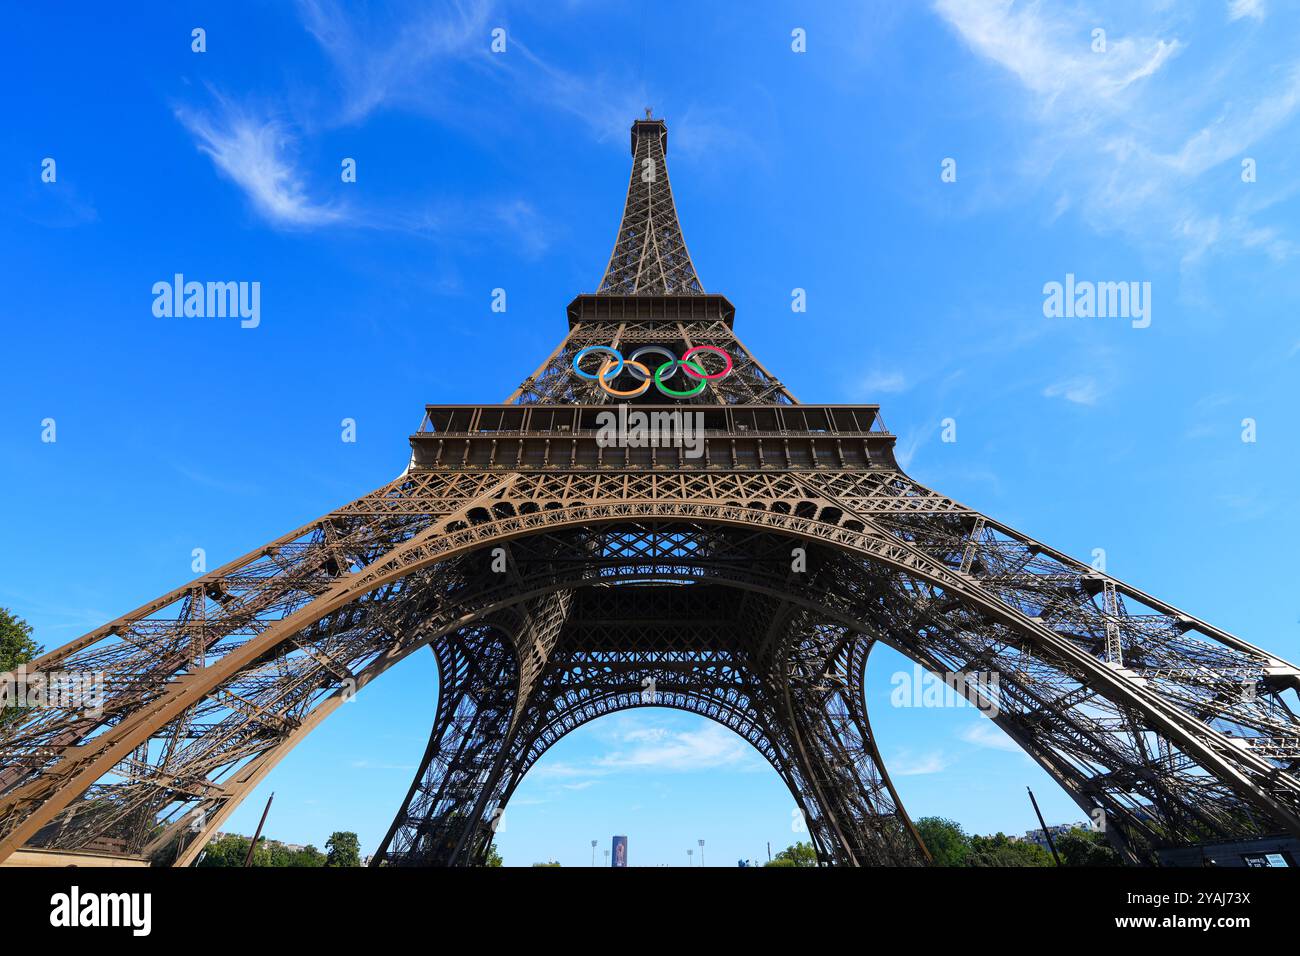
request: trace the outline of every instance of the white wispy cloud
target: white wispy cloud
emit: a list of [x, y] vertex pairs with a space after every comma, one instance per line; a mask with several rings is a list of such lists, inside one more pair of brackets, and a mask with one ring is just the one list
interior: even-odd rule
[[[431, 237], [482, 237], [517, 246], [526, 257], [542, 255], [553, 242], [558, 228], [531, 201], [509, 197], [428, 197], [393, 208], [314, 198], [308, 181], [297, 162], [298, 146], [323, 130], [358, 123], [382, 109], [402, 109], [478, 128], [494, 101], [492, 91], [505, 89], [557, 111], [579, 114], [601, 138], [625, 133], [635, 97], [615, 97], [598, 77], [580, 77], [547, 65], [512, 35], [507, 37], [509, 56], [495, 57], [488, 53], [492, 30], [502, 22], [490, 0], [446, 0], [431, 5], [401, 2], [380, 7], [359, 8], [331, 0], [300, 0], [298, 7], [303, 26], [324, 51], [341, 92], [332, 98], [315, 89], [287, 91], [280, 103], [298, 102], [294, 122], [285, 118], [284, 111], [244, 106], [212, 90], [215, 105], [208, 109], [179, 106], [174, 113], [223, 175], [238, 185], [259, 215], [280, 228], [309, 228], [333, 225], [406, 232]], [[338, 107], [321, 106], [337, 100]]]
[[1266, 13], [1264, 0], [1229, 0], [1228, 7], [1228, 18], [1233, 21], [1244, 18], [1251, 18], [1261, 22], [1264, 18]]
[[1102, 387], [1095, 378], [1088, 376], [1081, 376], [1048, 385], [1041, 393], [1046, 397], [1061, 397], [1073, 403], [1088, 406], [1095, 405], [1104, 393]]
[[[934, 8], [974, 53], [1014, 75], [1025, 94], [1008, 105], [1010, 114], [1027, 116], [1036, 135], [1022, 162], [1022, 172], [1053, 191], [1053, 220], [1069, 208], [1101, 234], [1118, 231], [1161, 248], [1173, 242], [1185, 268], [1221, 246], [1263, 252], [1275, 260], [1294, 256], [1297, 246], [1281, 229], [1256, 221], [1263, 212], [1297, 190], [1289, 178], [1265, 187], [1262, 180], [1226, 194], [1222, 185], [1238, 183], [1236, 163], [1291, 125], [1300, 109], [1300, 61], [1271, 62], [1265, 71], [1255, 59], [1226, 44], [1187, 42], [1169, 33], [1171, 22], [1186, 26], [1197, 10], [1137, 12], [1123, 6], [1124, 21], [1140, 24], [1126, 35], [1111, 26], [1102, 53], [1092, 49], [1092, 30], [1116, 23], [1115, 7], [1102, 3], [1061, 5], [1007, 0], [935, 0]], [[1262, 4], [1238, 1], [1228, 8], [1233, 18], [1263, 16]], [[1170, 63], [1187, 55], [1194, 58], [1183, 69], [1171, 70]]]
[[677, 718], [660, 716], [639, 711], [604, 719], [596, 729], [605, 751], [581, 762], [541, 762], [532, 773], [533, 777], [566, 790], [581, 790], [610, 775], [629, 772], [687, 772], [724, 769], [749, 772], [767, 765], [751, 744], [726, 728], [713, 722], [682, 728]]
[[994, 724], [986, 718], [982, 718], [977, 722], [972, 724], [961, 731], [959, 735], [963, 741], [982, 748], [1001, 750], [1011, 752], [1021, 752], [1021, 748]]
[[1287, 505], [1278, 497], [1266, 491], [1250, 489], [1244, 489], [1243, 491], [1220, 494], [1215, 499], [1224, 509], [1231, 512], [1235, 521], [1253, 521], [1271, 517]]
[[[502, 76], [508, 78], [514, 90], [542, 108], [555, 112], [567, 114], [581, 121], [595, 140], [625, 146], [630, 122], [647, 105], [644, 87], [620, 82], [602, 73], [584, 74], [573, 73], [544, 60], [520, 40], [515, 40], [512, 47], [517, 56], [500, 58], [499, 68]], [[695, 139], [701, 139], [714, 135], [706, 121], [697, 120]], [[677, 142], [682, 131], [674, 127], [673, 142]], [[693, 137], [688, 128], [686, 132], [688, 145]]]
[[1198, 439], [1214, 437], [1238, 437], [1235, 428], [1241, 416], [1234, 417], [1229, 410], [1234, 401], [1234, 395], [1225, 391], [1216, 391], [1207, 394], [1198, 399], [1189, 410], [1193, 422], [1185, 432], [1185, 438]]
[[194, 137], [197, 147], [211, 158], [217, 169], [243, 191], [255, 211], [266, 221], [285, 230], [339, 226], [386, 231], [398, 231], [429, 237], [486, 238], [515, 246], [527, 257], [538, 257], [550, 247], [557, 229], [530, 201], [516, 198], [453, 198], [412, 202], [400, 208], [361, 207], [337, 201], [321, 202], [311, 197], [296, 162], [297, 139], [285, 122], [238, 106], [214, 92], [215, 106], [210, 112], [178, 107], [174, 113]]
[[47, 651], [52, 650], [64, 641], [52, 642], [42, 637], [48, 632], [72, 631], [81, 632], [88, 631], [113, 618], [113, 614], [93, 607], [74, 607], [67, 598], [54, 602], [45, 602], [30, 595], [0, 588], [0, 601], [24, 617], [40, 618], [42, 623], [39, 627], [35, 627], [34, 639]]
[[922, 754], [914, 754], [908, 751], [903, 751], [886, 762], [890, 774], [895, 777], [927, 775], [941, 772], [949, 766], [951, 762], [942, 752], [934, 751]]
[[919, 450], [931, 438], [931, 430], [921, 429], [914, 429], [897, 439], [894, 449], [895, 457], [901, 467], [905, 469], [910, 466]]
[[529, 257], [539, 255], [547, 250], [551, 244], [555, 228], [543, 217], [532, 203], [519, 199], [505, 201], [495, 204], [492, 210], [492, 217], [501, 228], [506, 231]]
[[352, 760], [351, 766], [356, 769], [410, 772], [418, 768], [414, 765], [395, 763], [376, 762], [368, 759]]
[[1090, 28], [1097, 19], [1080, 16], [1069, 17], [1065, 11], [1035, 3], [1019, 4], [1009, 0], [936, 0], [936, 9], [975, 51], [1013, 72], [1027, 88], [1043, 97], [1042, 107], [1046, 113], [1075, 102], [1115, 100], [1135, 83], [1154, 74], [1183, 47], [1178, 40], [1153, 37], [1120, 37], [1108, 39], [1105, 54], [1094, 53], [1089, 44]]
[[862, 389], [867, 395], [881, 393], [895, 393], [904, 391], [907, 387], [906, 377], [899, 371], [882, 371], [876, 370], [869, 374], [862, 382]]
[[[302, 26], [318, 44], [330, 66], [325, 81], [337, 83], [337, 95], [301, 85], [286, 91], [275, 110], [241, 105], [213, 91], [215, 105], [208, 109], [179, 106], [174, 112], [221, 174], [239, 186], [258, 215], [277, 227], [303, 229], [342, 225], [448, 239], [481, 238], [517, 247], [526, 258], [543, 255], [563, 230], [530, 201], [515, 197], [432, 196], [385, 209], [375, 203], [317, 199], [297, 159], [300, 143], [311, 143], [320, 131], [361, 123], [380, 110], [402, 110], [481, 132], [484, 116], [531, 103], [535, 109], [577, 117], [596, 141], [625, 144], [629, 120], [640, 113], [645, 89], [615, 74], [570, 72], [534, 54], [517, 34], [507, 31], [505, 56], [491, 54], [492, 31], [507, 24], [493, 0], [439, 0], [430, 4], [404, 0], [377, 6], [348, 5], [338, 0], [299, 0], [297, 6]], [[673, 134], [678, 152], [706, 159], [719, 154], [719, 145], [753, 142], [716, 112], [686, 107]], [[289, 121], [287, 103], [297, 104]]]
[[290, 227], [308, 227], [341, 221], [345, 215], [339, 206], [315, 201], [308, 196], [301, 174], [295, 164], [296, 139], [282, 122], [272, 117], [255, 115], [218, 96], [214, 112], [177, 108], [176, 116], [194, 137], [197, 147], [211, 158], [218, 170], [241, 188], [257, 212], [273, 224]]
[[541, 780], [560, 780], [589, 775], [591, 771], [587, 767], [565, 762], [548, 762], [542, 761], [530, 773], [531, 778]]
[[663, 727], [638, 728], [623, 735], [623, 746], [600, 757], [594, 762], [595, 766], [609, 770], [645, 769], [679, 771], [695, 771], [724, 767], [739, 767], [756, 764], [756, 757], [752, 746], [732, 732], [718, 725], [710, 723], [693, 730], [676, 730]]
[[[501, 109], [500, 91], [554, 114], [566, 114], [578, 120], [596, 141], [624, 146], [630, 121], [648, 104], [646, 88], [612, 63], [609, 70], [573, 72], [533, 52], [521, 32], [512, 30], [494, 0], [437, 0], [431, 3], [407, 0], [379, 8], [363, 8], [333, 0], [299, 0], [300, 19], [334, 66], [341, 88], [343, 105], [337, 123], [354, 123], [383, 108], [401, 108], [480, 128], [484, 111]], [[743, 124], [714, 107], [684, 104], [673, 120], [673, 141], [676, 154], [710, 161], [724, 151], [733, 161], [738, 150], [758, 160], [763, 156]], [[499, 55], [489, 52], [493, 29], [506, 28], [506, 52]]]
[[330, 59], [338, 75], [343, 95], [341, 122], [358, 121], [376, 109], [395, 103], [410, 105], [440, 102], [451, 105], [446, 76], [439, 73], [442, 66], [488, 52], [494, 5], [490, 0], [445, 0], [429, 3], [402, 3], [386, 8], [347, 5], [331, 0], [300, 0], [298, 7], [304, 25]]

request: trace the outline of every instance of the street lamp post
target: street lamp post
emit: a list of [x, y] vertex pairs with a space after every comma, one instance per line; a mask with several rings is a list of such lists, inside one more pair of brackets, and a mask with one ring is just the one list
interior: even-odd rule
[[609, 866], [610, 850], [606, 848], [603, 852], [605, 866], [607, 867]]
[[693, 852], [692, 848], [687, 850], [688, 860], [688, 867], [693, 866]]
[[702, 868], [705, 865], [704, 860], [704, 853], [705, 839], [698, 839], [698, 845], [700, 849], [701, 864]]
[[594, 839], [591, 840], [592, 854], [592, 860], [591, 864], [594, 869], [595, 864], [596, 854], [596, 848], [598, 844], [598, 840]]

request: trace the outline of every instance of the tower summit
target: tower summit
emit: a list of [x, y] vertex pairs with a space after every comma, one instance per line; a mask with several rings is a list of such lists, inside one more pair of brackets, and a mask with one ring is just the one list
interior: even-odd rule
[[612, 253], [598, 291], [607, 295], [696, 295], [704, 292], [689, 254], [679, 222], [666, 163], [668, 136], [665, 122], [661, 119], [650, 119], [647, 108], [647, 119], [634, 121], [631, 130], [632, 167], [623, 215]]
[[[633, 171], [613, 253], [597, 292], [574, 298], [560, 344], [503, 404], [428, 405], [405, 470], [394, 480], [42, 656], [28, 670], [102, 674], [104, 698], [93, 712], [65, 704], [17, 711], [0, 728], [0, 860], [30, 845], [59, 853], [106, 845], [161, 864], [188, 865], [271, 768], [346, 700], [412, 653], [433, 653], [439, 681], [428, 748], [374, 859], [390, 866], [483, 864], [508, 801], [532, 766], [570, 731], [608, 713], [652, 705], [689, 711], [724, 725], [753, 745], [785, 783], [821, 862], [851, 866], [925, 864], [929, 854], [895, 792], [868, 720], [864, 681], [870, 651], [884, 643], [966, 696], [1065, 790], [1129, 861], [1153, 863], [1167, 850], [1278, 833], [1300, 836], [1300, 721], [1291, 705], [1300, 677], [1296, 666], [916, 482], [899, 467], [876, 405], [800, 404], [733, 334], [735, 309], [724, 296], [705, 293], [683, 239], [667, 175], [667, 125], [649, 117], [632, 124]], [[691, 447], [603, 438], [600, 420], [632, 410], [652, 421], [693, 420], [699, 442]]]
[[[631, 129], [632, 167], [623, 212], [613, 249], [597, 293], [579, 295], [568, 306], [569, 333], [562, 343], [508, 399], [507, 404], [573, 404], [598, 405], [614, 402], [649, 404], [666, 399], [674, 406], [684, 401], [701, 406], [731, 404], [783, 406], [795, 403], [794, 397], [745, 347], [732, 331], [735, 308], [725, 296], [706, 294], [687, 249], [672, 192], [666, 160], [668, 135], [665, 120], [652, 118], [634, 120]], [[692, 359], [706, 371], [706, 378], [690, 381], [694, 368], [674, 367], [669, 375], [682, 387], [646, 385], [659, 364], [695, 349]], [[636, 365], [619, 364], [602, 376], [603, 358], [624, 346], [657, 365], [644, 375]], [[876, 409], [861, 418], [861, 429], [883, 431]]]

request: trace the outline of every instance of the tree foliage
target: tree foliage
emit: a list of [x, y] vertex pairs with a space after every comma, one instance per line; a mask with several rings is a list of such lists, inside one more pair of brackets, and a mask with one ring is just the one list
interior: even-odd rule
[[964, 865], [974, 867], [1034, 867], [1053, 866], [1054, 862], [1048, 851], [1031, 842], [1020, 840], [1013, 840], [1000, 832], [992, 836], [973, 836], [970, 841], [970, 850]]
[[1074, 867], [1102, 867], [1123, 865], [1123, 861], [1118, 852], [1109, 845], [1102, 833], [1078, 827], [1055, 839], [1055, 845], [1063, 865]]
[[326, 842], [327, 858], [326, 865], [332, 867], [357, 867], [361, 865], [359, 838], [355, 832], [347, 831], [335, 831]]
[[32, 639], [32, 628], [28, 623], [5, 608], [0, 608], [0, 672], [12, 671], [22, 664], [26, 664], [40, 655], [44, 649]]
[[914, 821], [916, 828], [931, 855], [933, 864], [937, 866], [955, 867], [964, 866], [971, 851], [971, 839], [964, 831], [960, 824], [948, 819], [935, 816], [927, 816]]
[[[8, 610], [0, 607], [0, 673], [12, 672], [22, 665], [30, 662], [42, 653], [43, 648], [35, 642], [31, 635], [33, 630], [28, 623]], [[15, 704], [0, 709], [0, 728], [22, 721], [29, 707]]]
[[[277, 841], [261, 838], [253, 855], [252, 865], [256, 867], [322, 867], [326, 865], [326, 856], [313, 846], [309, 845], [300, 849], [293, 849]], [[197, 865], [201, 867], [243, 867], [247, 857], [250, 837], [227, 833], [209, 844]]]
[[[961, 826], [954, 821], [937, 817], [927, 817], [916, 820], [916, 827], [932, 856], [934, 865], [941, 866], [996, 867], [1055, 866], [1049, 851], [1034, 843], [1010, 838], [1001, 833], [991, 836], [973, 836], [965, 834]], [[1099, 832], [1077, 827], [1053, 840], [1063, 866], [1080, 867], [1121, 866], [1124, 861]]]
[[818, 864], [815, 850], [809, 842], [798, 842], [777, 853], [773, 859], [764, 865], [768, 867], [814, 867]]

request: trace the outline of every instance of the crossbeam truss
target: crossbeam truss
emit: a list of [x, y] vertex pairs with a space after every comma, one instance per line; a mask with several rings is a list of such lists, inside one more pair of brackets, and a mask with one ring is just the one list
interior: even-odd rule
[[[1300, 723], [1291, 704], [1300, 671], [1277, 658], [892, 472], [712, 474], [603, 473], [459, 474], [412, 473], [41, 658], [34, 668], [102, 672], [109, 690], [101, 717], [42, 708], [7, 726], [1, 743], [0, 854], [26, 843], [73, 850], [108, 834], [167, 862], [186, 862], [267, 771], [328, 713], [413, 649], [433, 645], [444, 677], [435, 734], [416, 785], [384, 845], [394, 862], [472, 862], [518, 780], [554, 740], [597, 714], [646, 704], [677, 706], [718, 719], [755, 743], [789, 783], [823, 859], [840, 863], [909, 862], [921, 855], [895, 797], [866, 723], [861, 676], [869, 648], [881, 640], [937, 673], [998, 673], [997, 723], [1087, 810], [1102, 809], [1110, 837], [1135, 859], [1152, 860], [1156, 848], [1280, 830], [1300, 831]], [[728, 612], [697, 617], [689, 602], [699, 588], [734, 590]], [[636, 604], [644, 589], [648, 601], [673, 591], [679, 627], [662, 627]], [[508, 549], [508, 573], [490, 571], [495, 546]], [[580, 682], [603, 653], [619, 666]], [[469, 742], [481, 748], [472, 762], [446, 755]], [[805, 548], [807, 571], [791, 571], [794, 548]], [[615, 615], [637, 626], [601, 626]]]
[[[557, 740], [603, 714], [645, 706], [677, 707], [721, 723], [754, 745], [787, 785], [822, 863], [915, 865], [929, 858], [890, 780], [868, 721], [863, 677], [872, 648], [882, 643], [969, 691], [1000, 729], [1053, 777], [1130, 861], [1154, 863], [1158, 849], [1300, 830], [1300, 672], [1293, 665], [915, 482], [898, 468], [874, 406], [823, 408], [815, 415], [764, 412], [761, 406], [803, 409], [732, 335], [730, 303], [704, 294], [681, 237], [664, 164], [666, 133], [661, 120], [633, 125], [634, 171], [618, 240], [599, 294], [576, 300], [562, 344], [497, 412], [437, 413], [471, 422], [483, 454], [425, 448], [439, 436], [414, 435], [412, 466], [392, 482], [41, 657], [29, 669], [93, 674], [103, 678], [102, 710], [55, 706], [10, 712], [0, 724], [0, 861], [25, 844], [68, 851], [112, 843], [164, 865], [190, 865], [241, 800], [316, 726], [411, 652], [432, 649], [440, 679], [431, 738], [416, 775], [375, 857], [383, 865], [471, 865], [485, 861], [497, 824], [519, 782]], [[571, 370], [574, 355], [588, 344], [630, 349], [647, 343], [680, 353], [702, 343], [726, 350], [735, 369], [692, 400], [697, 406], [751, 406], [712, 416], [711, 457], [590, 455], [579, 465], [573, 405], [608, 405], [609, 395]]]

